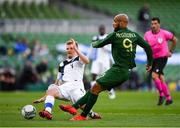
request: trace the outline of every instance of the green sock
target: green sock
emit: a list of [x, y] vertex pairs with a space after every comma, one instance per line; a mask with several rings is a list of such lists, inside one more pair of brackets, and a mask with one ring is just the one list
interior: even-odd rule
[[88, 101], [87, 101], [84, 109], [82, 113], [80, 114], [85, 117], [86, 117], [92, 108], [95, 103], [96, 103], [98, 96], [99, 95], [92, 94], [90, 91], [90, 94], [88, 98]]
[[75, 103], [72, 105], [73, 107], [77, 109], [81, 106], [85, 104], [86, 104], [87, 101], [89, 96], [90, 96], [90, 91], [87, 91], [89, 92], [85, 92], [87, 93]]

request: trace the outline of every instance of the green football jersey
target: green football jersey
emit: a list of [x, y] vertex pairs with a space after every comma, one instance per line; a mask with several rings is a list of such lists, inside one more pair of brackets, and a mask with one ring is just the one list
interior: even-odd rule
[[112, 46], [112, 55], [115, 63], [114, 65], [131, 69], [136, 66], [135, 61], [136, 48], [137, 46], [138, 45], [144, 49], [147, 55], [148, 65], [152, 65], [153, 58], [152, 57], [152, 51], [150, 45], [146, 42], [145, 42], [143, 38], [138, 35], [137, 33], [132, 31], [128, 29], [121, 29], [108, 35], [105, 39], [93, 42], [92, 41], [92, 46], [95, 48], [103, 47], [104, 45], [111, 44]]

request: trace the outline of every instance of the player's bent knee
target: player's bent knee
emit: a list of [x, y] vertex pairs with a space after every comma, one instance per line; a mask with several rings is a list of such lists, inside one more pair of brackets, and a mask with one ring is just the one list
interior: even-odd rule
[[58, 92], [57, 88], [51, 88], [47, 90], [46, 93], [47, 95], [51, 95], [52, 96], [57, 97], [58, 93]]
[[48, 87], [48, 90], [55, 87], [56, 86], [58, 85], [52, 84], [51, 83]]

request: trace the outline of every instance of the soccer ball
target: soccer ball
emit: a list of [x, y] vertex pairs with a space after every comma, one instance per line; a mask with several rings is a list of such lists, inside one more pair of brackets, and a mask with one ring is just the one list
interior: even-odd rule
[[30, 105], [25, 105], [21, 110], [21, 115], [26, 119], [33, 119], [36, 115], [36, 108], [34, 106]]

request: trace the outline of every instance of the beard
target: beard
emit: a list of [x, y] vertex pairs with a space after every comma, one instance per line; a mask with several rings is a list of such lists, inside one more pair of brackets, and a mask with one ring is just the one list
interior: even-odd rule
[[70, 59], [74, 57], [72, 55], [68, 55], [67, 58]]
[[118, 27], [116, 28], [114, 28], [114, 32], [116, 32], [121, 29]]
[[155, 28], [151, 28], [152, 32], [153, 33], [157, 33], [157, 29]]

